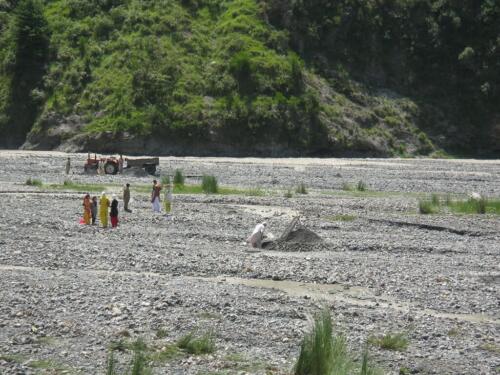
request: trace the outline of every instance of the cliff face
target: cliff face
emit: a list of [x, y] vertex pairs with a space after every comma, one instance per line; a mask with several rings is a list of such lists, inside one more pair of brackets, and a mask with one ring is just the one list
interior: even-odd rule
[[478, 7], [471, 1], [457, 7], [445, 1], [422, 1], [418, 5], [395, 1], [380, 3], [345, 0], [332, 5], [330, 1], [294, 2], [275, 0], [192, 1], [184, 0], [143, 1], [135, 0], [62, 0], [39, 2], [32, 0], [0, 1], [0, 130], [3, 135], [0, 143], [38, 149], [87, 150], [136, 153], [218, 155], [335, 155], [395, 156], [440, 154], [443, 150], [458, 153], [498, 155], [500, 140], [498, 93], [500, 70], [495, 54], [500, 50], [497, 39], [499, 6], [487, 2]]

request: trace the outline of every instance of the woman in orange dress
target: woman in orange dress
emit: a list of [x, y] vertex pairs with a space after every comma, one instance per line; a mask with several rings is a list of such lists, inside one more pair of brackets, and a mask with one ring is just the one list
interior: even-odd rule
[[86, 194], [83, 201], [83, 206], [84, 210], [83, 217], [84, 222], [86, 225], [90, 225], [91, 221], [91, 202], [90, 195], [88, 194]]

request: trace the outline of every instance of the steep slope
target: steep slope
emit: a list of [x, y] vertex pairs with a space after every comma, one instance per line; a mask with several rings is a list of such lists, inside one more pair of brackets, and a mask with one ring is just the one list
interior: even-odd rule
[[[454, 109], [461, 102], [450, 100], [443, 102], [436, 95], [427, 100], [420, 89], [428, 84], [418, 75], [418, 89], [398, 83], [399, 76], [379, 62], [362, 35], [352, 39], [359, 47], [349, 48], [349, 38], [338, 38], [340, 31], [353, 32], [345, 25], [353, 11], [348, 7], [356, 1], [345, 1], [334, 10], [326, 0], [305, 5], [301, 2], [241, 0], [226, 1], [204, 0], [55, 0], [38, 3], [34, 0], [4, 1], [0, 5], [1, 34], [0, 41], [0, 123], [4, 144], [21, 144], [20, 139], [31, 127], [25, 147], [82, 150], [189, 154], [278, 155], [364, 155], [381, 156], [431, 154], [441, 147], [461, 149], [468, 145], [471, 152], [484, 141], [492, 130], [496, 113], [489, 105], [473, 107], [473, 112], [481, 114], [480, 127]], [[20, 59], [19, 48], [31, 44], [38, 57], [24, 59], [36, 62], [33, 77], [18, 76], [27, 67]], [[24, 21], [39, 38], [35, 40], [19, 36]], [[393, 76], [394, 80], [373, 78], [370, 69], [359, 61], [373, 60], [372, 69], [378, 72], [375, 76]], [[385, 6], [402, 8], [373, 2], [370, 16], [382, 12]], [[498, 98], [496, 81], [489, 80], [489, 95]], [[30, 5], [36, 22], [33, 26], [24, 14]], [[402, 64], [400, 70], [411, 76], [413, 66]], [[379, 38], [375, 30], [370, 38], [375, 45]], [[442, 85], [444, 94], [454, 88]], [[470, 134], [478, 134], [471, 143]], [[451, 123], [457, 130], [450, 133]]]

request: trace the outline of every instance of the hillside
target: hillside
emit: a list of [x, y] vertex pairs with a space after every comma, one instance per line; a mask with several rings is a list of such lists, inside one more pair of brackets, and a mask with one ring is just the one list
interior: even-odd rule
[[396, 156], [458, 154], [485, 156], [500, 156], [500, 5], [493, 0], [456, 2], [451, 0], [360, 0], [292, 2], [284, 0], [45, 0], [0, 0], [0, 142], [3, 146], [45, 149], [88, 150], [131, 153], [257, 155], [338, 155]]

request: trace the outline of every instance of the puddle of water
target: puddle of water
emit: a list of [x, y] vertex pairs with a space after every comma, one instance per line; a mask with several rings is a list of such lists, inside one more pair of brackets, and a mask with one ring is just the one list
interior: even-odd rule
[[[303, 297], [307, 296], [317, 301], [338, 302], [374, 309], [391, 309], [405, 313], [410, 312], [417, 316], [432, 316], [438, 318], [464, 321], [472, 323], [483, 323], [500, 325], [500, 321], [494, 317], [482, 314], [465, 314], [441, 312], [431, 309], [421, 309], [409, 303], [398, 301], [388, 296], [376, 296], [371, 289], [360, 287], [350, 287], [339, 284], [322, 284], [288, 281], [278, 281], [262, 279], [248, 279], [222, 276], [214, 277], [191, 277], [181, 276], [181, 278], [200, 281], [223, 283], [231, 285], [241, 285], [250, 287], [274, 290], [283, 292], [292, 297]], [[0, 265], [0, 270], [4, 271], [41, 272], [50, 272], [57, 273], [70, 272], [98, 275], [118, 275], [158, 277], [176, 278], [171, 275], [153, 272], [131, 271], [121, 271], [90, 269], [57, 269], [53, 270], [26, 266], [20, 266]]]
[[230, 277], [217, 277], [216, 280], [234, 285], [240, 285], [281, 291], [290, 296], [297, 297], [302, 297], [307, 296], [314, 300], [332, 302], [342, 302], [363, 307], [368, 307], [376, 309], [391, 309], [406, 313], [410, 312], [418, 316], [428, 315], [439, 318], [465, 321], [473, 323], [487, 323], [500, 325], [500, 320], [490, 316], [482, 314], [464, 314], [440, 312], [432, 309], [420, 309], [414, 306], [410, 303], [398, 301], [388, 296], [375, 296], [371, 289], [360, 287], [347, 287], [340, 284], [320, 284], [286, 281], [280, 281], [256, 279], [246, 279]]

